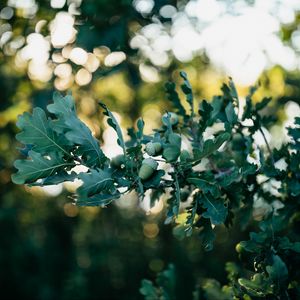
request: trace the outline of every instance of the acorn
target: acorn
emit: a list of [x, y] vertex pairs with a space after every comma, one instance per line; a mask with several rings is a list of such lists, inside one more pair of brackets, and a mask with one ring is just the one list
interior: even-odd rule
[[142, 180], [146, 180], [149, 179], [156, 169], [157, 169], [158, 165], [158, 164], [154, 159], [150, 158], [147, 158], [142, 161], [142, 163], [141, 167], [138, 174], [138, 175]]
[[146, 144], [145, 150], [148, 155], [153, 156], [157, 155], [161, 152], [162, 148], [161, 144], [158, 142], [150, 142]]
[[111, 166], [115, 168], [121, 168], [121, 166], [125, 164], [125, 159], [124, 155], [120, 154], [121, 155], [118, 155], [112, 158], [111, 161]]
[[166, 120], [168, 117], [172, 126], [173, 126], [177, 125], [179, 120], [177, 114], [172, 112], [167, 112], [169, 113], [165, 113], [162, 118], [162, 123], [167, 126], [167, 125], [168, 124]]

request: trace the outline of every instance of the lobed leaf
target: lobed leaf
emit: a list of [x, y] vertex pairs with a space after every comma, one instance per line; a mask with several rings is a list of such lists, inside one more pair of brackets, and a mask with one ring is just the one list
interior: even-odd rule
[[45, 178], [57, 175], [56, 182], [58, 183], [64, 181], [65, 177], [57, 173], [60, 171], [64, 171], [63, 173], [65, 176], [65, 171], [75, 166], [75, 162], [68, 162], [63, 159], [61, 154], [55, 153], [49, 153], [46, 158], [39, 153], [33, 151], [29, 151], [29, 160], [16, 160], [14, 166], [18, 169], [17, 173], [12, 175], [12, 181], [17, 184], [29, 184], [34, 182], [39, 179]]

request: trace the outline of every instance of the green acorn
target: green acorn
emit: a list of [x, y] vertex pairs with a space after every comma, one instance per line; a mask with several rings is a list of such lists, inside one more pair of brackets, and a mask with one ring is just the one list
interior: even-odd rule
[[138, 176], [143, 180], [145, 180], [149, 179], [156, 169], [157, 169], [158, 165], [158, 164], [154, 159], [150, 158], [147, 158], [142, 161], [142, 163], [141, 168], [140, 168]]
[[172, 126], [177, 125], [179, 120], [177, 114], [172, 112], [167, 112], [169, 113], [165, 113], [162, 118], [162, 123], [167, 126], [167, 125], [168, 124], [166, 120], [168, 117]]
[[153, 156], [157, 155], [161, 152], [162, 148], [161, 144], [158, 142], [150, 142], [146, 144], [145, 150], [148, 155]]
[[121, 166], [125, 164], [125, 159], [124, 155], [120, 154], [121, 155], [117, 155], [117, 156], [112, 158], [111, 161], [111, 166], [115, 168], [121, 168]]

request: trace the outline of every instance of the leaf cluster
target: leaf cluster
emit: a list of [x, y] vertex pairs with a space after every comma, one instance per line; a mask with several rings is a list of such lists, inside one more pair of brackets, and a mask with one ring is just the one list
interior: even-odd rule
[[[183, 82], [181, 89], [186, 98], [186, 103], [180, 100], [175, 83], [167, 83], [166, 90], [175, 112], [166, 112], [162, 117], [161, 126], [153, 130], [153, 134], [145, 135], [143, 131], [144, 123], [142, 119], [138, 120], [135, 128], [128, 129], [129, 140], [125, 141], [121, 128], [114, 116], [104, 103], [100, 103], [109, 124], [116, 132], [118, 145], [122, 150], [122, 154], [110, 159], [103, 153], [99, 142], [92, 134], [88, 127], [78, 118], [72, 97], [55, 94], [53, 98], [53, 104], [48, 105], [49, 117], [41, 108], [35, 108], [32, 114], [26, 113], [19, 117], [17, 125], [22, 131], [16, 137], [26, 147], [21, 151], [29, 157], [14, 162], [18, 172], [11, 177], [16, 184], [40, 185], [55, 184], [80, 178], [82, 182], [74, 197], [75, 204], [82, 206], [104, 206], [119, 198], [125, 193], [136, 191], [142, 201], [146, 191], [150, 190], [152, 206], [161, 198], [167, 199], [167, 212], [165, 224], [175, 222], [184, 209], [187, 214], [186, 222], [179, 225], [181, 234], [188, 236], [196, 232], [201, 239], [205, 250], [212, 250], [215, 237], [215, 231], [218, 226], [229, 227], [233, 225], [235, 220], [239, 220], [242, 229], [255, 222], [252, 217], [259, 201], [264, 203], [265, 210], [261, 214], [258, 232], [251, 232], [249, 241], [242, 242], [237, 245], [237, 249], [243, 261], [243, 253], [247, 253], [247, 267], [249, 272], [242, 272], [237, 276], [230, 275], [229, 290], [222, 288], [214, 281], [201, 287], [202, 294], [224, 294], [220, 299], [233, 299], [227, 297], [243, 297], [247, 294], [251, 297], [277, 297], [288, 300], [288, 295], [294, 291], [292, 282], [297, 281], [293, 266], [288, 263], [293, 254], [299, 252], [299, 243], [291, 242], [287, 236], [281, 236], [288, 228], [299, 211], [300, 199], [300, 154], [299, 150], [300, 126], [300, 118], [296, 118], [294, 127], [287, 129], [291, 140], [277, 149], [271, 149], [263, 131], [275, 121], [274, 116], [265, 116], [262, 111], [271, 100], [266, 98], [256, 104], [251, 100], [256, 88], [251, 88], [243, 108], [232, 80], [222, 86], [222, 94], [214, 97], [211, 101], [201, 100], [197, 109], [191, 86], [185, 73], [181, 71]], [[149, 299], [168, 299], [167, 296], [154, 297], [158, 292], [149, 281], [144, 281], [141, 292]], [[265, 147], [258, 147], [253, 136], [257, 131], [261, 134], [266, 143]], [[76, 166], [85, 166], [87, 171], [76, 173]], [[280, 169], [277, 164], [284, 161], [285, 167]], [[273, 188], [274, 182], [279, 182], [281, 187]], [[209, 295], [203, 299], [212, 299]]]

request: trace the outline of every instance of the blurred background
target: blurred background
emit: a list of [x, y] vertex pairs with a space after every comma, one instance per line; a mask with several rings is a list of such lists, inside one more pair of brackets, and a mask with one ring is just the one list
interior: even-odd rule
[[220, 91], [221, 84], [231, 76], [236, 84], [241, 97], [245, 96], [250, 86], [259, 82], [261, 86], [255, 97], [258, 101], [263, 96], [274, 97], [269, 113], [277, 114], [279, 124], [267, 129], [268, 137], [274, 136], [273, 147], [284, 141], [284, 126], [290, 125], [294, 117], [300, 114], [300, 2], [296, 0], [239, 0], [235, 1], [199, 0], [93, 0], [8, 0], [0, 1], [0, 257], [0, 287], [1, 299], [125, 299], [142, 299], [138, 291], [142, 277], [151, 279], [171, 262], [175, 263], [179, 278], [177, 286], [178, 299], [190, 299], [195, 282], [202, 278], [214, 277], [222, 283], [226, 282], [225, 261], [238, 260], [234, 250], [236, 242], [247, 237], [247, 230], [242, 236], [233, 229], [218, 228], [214, 252], [203, 252], [197, 235], [182, 241], [172, 225], [163, 225], [165, 210], [162, 200], [151, 210], [148, 202], [139, 203], [134, 195], [126, 196], [108, 208], [76, 208], [68, 197], [78, 183], [40, 188], [28, 188], [11, 184], [12, 163], [19, 155], [14, 135], [18, 132], [15, 123], [18, 115], [37, 106], [44, 108], [50, 103], [54, 91], [72, 91], [80, 117], [100, 140], [108, 157], [118, 154], [114, 133], [106, 125], [96, 103], [101, 99], [113, 111], [124, 128], [132, 126], [140, 115], [145, 120], [147, 134], [159, 123], [161, 115], [169, 106], [164, 93], [164, 83], [169, 80], [179, 81], [178, 70], [187, 72], [193, 86], [197, 101], [209, 99]]

